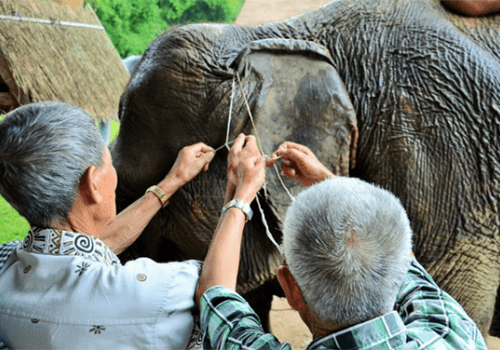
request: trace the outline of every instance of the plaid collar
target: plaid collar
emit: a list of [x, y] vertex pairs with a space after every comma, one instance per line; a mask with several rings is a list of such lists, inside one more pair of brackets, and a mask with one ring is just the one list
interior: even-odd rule
[[28, 252], [55, 255], [67, 255], [82, 256], [95, 261], [104, 263], [109, 266], [119, 263], [119, 259], [102, 241], [94, 237], [84, 234], [47, 228], [32, 227], [22, 244], [22, 249]]
[[401, 318], [395, 310], [391, 312], [376, 318], [340, 331], [315, 340], [308, 346], [308, 349], [362, 349], [384, 347], [384, 345], [391, 345], [387, 348], [394, 348], [405, 345], [406, 339], [406, 327]]

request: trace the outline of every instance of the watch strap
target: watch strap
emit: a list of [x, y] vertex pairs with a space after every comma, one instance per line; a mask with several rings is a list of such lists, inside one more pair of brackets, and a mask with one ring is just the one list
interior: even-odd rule
[[223, 214], [229, 209], [233, 207], [240, 209], [245, 215], [247, 221], [251, 220], [253, 216], [253, 210], [251, 209], [249, 204], [241, 200], [235, 199], [230, 201], [224, 206], [222, 210], [222, 214]]
[[165, 194], [161, 189], [161, 188], [156, 185], [153, 185], [146, 190], [146, 194], [151, 192], [151, 193], [155, 194], [160, 201], [162, 205], [162, 207], [166, 207], [168, 204], [169, 203], [168, 198]]

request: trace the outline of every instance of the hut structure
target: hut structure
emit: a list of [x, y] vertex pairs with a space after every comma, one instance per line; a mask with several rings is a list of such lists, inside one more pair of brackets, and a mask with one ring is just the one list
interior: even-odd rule
[[332, 0], [246, 0], [234, 24], [247, 25], [256, 25], [283, 20], [321, 6], [331, 1]]
[[1, 0], [0, 5], [0, 112], [6, 112], [26, 103], [42, 101], [57, 101], [66, 102], [83, 108], [99, 122], [104, 122], [117, 114], [119, 98], [124, 89], [129, 78], [129, 74], [121, 62], [120, 58], [99, 20], [89, 5], [86, 9], [82, 6], [83, 0]]

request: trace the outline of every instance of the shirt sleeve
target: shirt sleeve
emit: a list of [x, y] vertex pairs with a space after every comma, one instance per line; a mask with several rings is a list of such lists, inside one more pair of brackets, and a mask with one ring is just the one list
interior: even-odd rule
[[261, 349], [284, 349], [289, 350], [290, 346], [286, 343], [281, 344], [273, 334], [266, 334], [263, 329], [259, 318], [246, 301], [238, 294], [225, 287], [217, 286], [211, 288], [204, 293], [201, 302], [201, 327], [204, 340], [204, 349], [236, 349], [249, 348], [258, 350]]
[[14, 251], [21, 243], [21, 241], [11, 241], [0, 245], [0, 271], [1, 271], [4, 265], [10, 256]]
[[477, 326], [460, 305], [447, 293], [439, 288], [432, 278], [417, 261], [413, 259], [403, 285], [399, 292], [395, 308], [403, 320], [407, 328], [407, 338], [409, 343], [414, 342], [419, 348], [432, 349], [487, 349], [484, 340]]

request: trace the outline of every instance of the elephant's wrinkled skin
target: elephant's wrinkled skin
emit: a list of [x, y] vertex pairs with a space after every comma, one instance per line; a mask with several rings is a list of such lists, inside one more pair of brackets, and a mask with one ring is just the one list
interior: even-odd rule
[[[162, 179], [171, 166], [177, 153], [183, 146], [202, 141], [214, 147], [224, 144], [234, 72], [239, 72], [266, 154], [270, 154], [285, 139], [308, 145], [332, 170], [378, 184], [398, 196], [408, 212], [414, 232], [414, 249], [417, 259], [428, 269], [439, 285], [455, 297], [486, 334], [491, 324], [500, 274], [499, 248], [500, 106], [500, 17], [466, 18], [447, 12], [436, 0], [338, 0], [318, 9], [282, 22], [254, 27], [206, 24], [188, 25], [166, 33], [152, 43], [136, 69], [122, 98], [120, 108], [121, 130], [112, 151], [119, 178], [117, 195], [120, 207], [143, 194], [146, 188]], [[128, 256], [147, 255], [160, 260], [180, 258], [203, 258], [223, 205], [227, 150], [218, 151], [208, 172], [202, 174], [174, 195], [169, 206], [160, 212], [135, 245], [127, 252]], [[280, 260], [278, 252], [266, 237], [257, 206], [253, 203], [255, 218], [246, 225], [239, 278], [240, 292], [247, 292], [271, 279]], [[289, 200], [274, 170], [268, 170], [267, 198], [261, 200], [270, 227], [276, 238], [280, 239], [279, 229]], [[254, 132], [237, 82], [232, 110], [231, 139], [240, 132]], [[308, 43], [283, 41], [251, 42], [269, 38], [294, 39], [313, 42], [327, 48], [328, 53]], [[285, 184], [297, 194], [301, 186], [286, 178]], [[491, 333], [499, 336], [499, 330], [492, 326]], [[348, 93], [342, 93], [342, 81]]]

